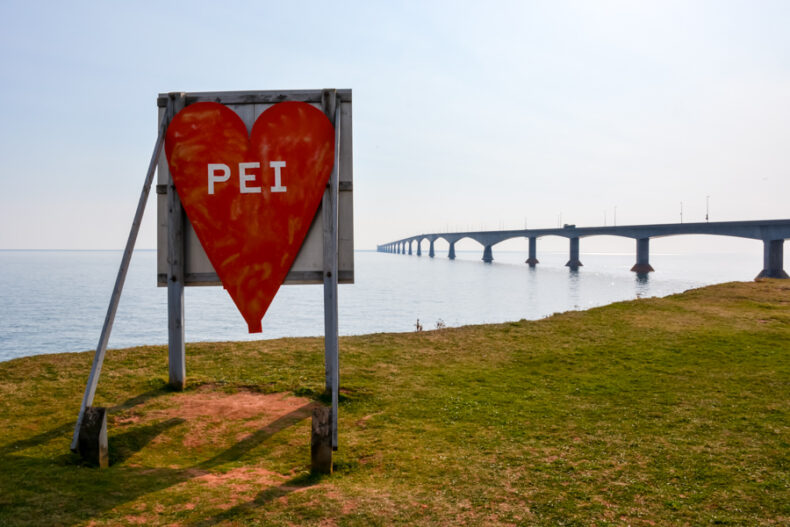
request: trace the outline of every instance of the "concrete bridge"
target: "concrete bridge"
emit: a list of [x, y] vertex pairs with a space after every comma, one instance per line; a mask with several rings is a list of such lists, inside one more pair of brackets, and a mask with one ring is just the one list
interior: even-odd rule
[[784, 240], [790, 237], [790, 219], [771, 220], [717, 222], [589, 227], [576, 228], [573, 224], [560, 228], [489, 231], [480, 231], [422, 234], [405, 238], [378, 246], [377, 251], [401, 254], [414, 254], [412, 245], [416, 243], [416, 256], [422, 256], [422, 241], [429, 240], [429, 257], [435, 257], [434, 242], [441, 238], [449, 243], [448, 258], [455, 259], [455, 243], [464, 238], [473, 239], [483, 246], [483, 262], [493, 262], [492, 247], [500, 242], [514, 238], [527, 238], [529, 242], [529, 258], [524, 262], [531, 266], [538, 264], [537, 253], [537, 239], [544, 236], [558, 236], [568, 238], [570, 247], [569, 261], [565, 264], [573, 270], [583, 265], [579, 258], [579, 240], [584, 237], [606, 235], [632, 238], [636, 240], [636, 261], [631, 270], [641, 274], [654, 271], [649, 261], [649, 243], [651, 238], [679, 235], [697, 234], [730, 236], [761, 240], [764, 244], [763, 269], [757, 277], [789, 278], [783, 267], [783, 250]]

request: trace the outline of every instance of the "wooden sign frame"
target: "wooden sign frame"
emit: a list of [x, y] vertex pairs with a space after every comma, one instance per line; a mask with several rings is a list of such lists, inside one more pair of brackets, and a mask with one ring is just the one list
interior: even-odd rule
[[[336, 451], [338, 446], [337, 426], [339, 390], [338, 310], [337, 297], [337, 283], [353, 283], [353, 230], [351, 108], [351, 90], [325, 90], [171, 93], [158, 95], [157, 104], [159, 108], [158, 134], [113, 290], [77, 419], [70, 449], [82, 453], [83, 445], [95, 441], [102, 442], [101, 437], [81, 438], [83, 418], [92, 407], [112, 327], [155, 172], [159, 166], [158, 203], [158, 284], [168, 287], [168, 346], [170, 385], [177, 389], [185, 388], [184, 285], [221, 285], [181, 206], [180, 199], [172, 182], [163, 150], [164, 139], [169, 123], [180, 110], [193, 103], [208, 101], [221, 103], [233, 109], [244, 121], [249, 131], [258, 115], [273, 104], [286, 101], [297, 101], [310, 103], [323, 110], [335, 129], [335, 162], [324, 196], [299, 253], [284, 283], [291, 284], [324, 283], [325, 369], [326, 390], [330, 393], [332, 403], [329, 421], [331, 436], [326, 442]], [[331, 451], [327, 470], [331, 471]], [[326, 461], [326, 452], [320, 456]]]
[[[339, 284], [354, 283], [353, 200], [352, 92], [348, 89], [335, 91], [340, 110], [341, 125], [338, 218], [339, 222], [338, 239]], [[324, 90], [293, 90], [289, 91], [248, 91], [184, 93], [184, 106], [199, 102], [215, 102], [223, 104], [235, 112], [245, 124], [249, 134], [253, 124], [260, 114], [275, 103], [286, 101], [296, 101], [309, 103], [326, 112], [323, 101]], [[319, 208], [311, 227], [283, 285], [323, 283], [323, 245], [322, 210]], [[222, 285], [187, 218], [183, 226], [183, 281], [185, 286], [217, 286]], [[157, 286], [167, 287], [168, 261], [168, 229], [169, 221], [167, 188], [172, 184], [166, 157], [162, 151], [157, 170]], [[165, 114], [168, 94], [160, 94], [157, 100], [160, 121]]]

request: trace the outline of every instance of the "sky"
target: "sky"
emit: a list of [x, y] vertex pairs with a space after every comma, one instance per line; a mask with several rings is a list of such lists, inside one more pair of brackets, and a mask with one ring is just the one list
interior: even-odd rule
[[[353, 89], [355, 246], [360, 250], [420, 232], [575, 225], [629, 224], [678, 222], [682, 203], [684, 221], [704, 221], [707, 204], [711, 221], [790, 218], [790, 1], [675, 1], [299, 2], [55, 2], [3, 0], [0, 11], [0, 249], [123, 249], [156, 137], [156, 96], [162, 92], [344, 88]], [[660, 242], [664, 250], [686, 251], [760, 247], [758, 241], [680, 236]], [[582, 250], [633, 251], [633, 241], [607, 237], [582, 241]], [[155, 248], [155, 206], [152, 196], [136, 247]], [[545, 247], [566, 247], [567, 240], [553, 239]], [[508, 247], [526, 248], [526, 241], [513, 241]]]

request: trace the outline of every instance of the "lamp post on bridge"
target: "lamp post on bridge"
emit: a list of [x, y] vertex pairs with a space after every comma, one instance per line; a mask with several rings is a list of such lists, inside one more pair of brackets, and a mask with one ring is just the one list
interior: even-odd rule
[[706, 197], [706, 210], [705, 221], [708, 222], [709, 222], [709, 200], [710, 196], [708, 194]]

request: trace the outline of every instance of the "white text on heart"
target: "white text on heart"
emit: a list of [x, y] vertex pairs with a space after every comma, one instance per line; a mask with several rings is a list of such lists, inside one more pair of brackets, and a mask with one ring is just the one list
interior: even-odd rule
[[[260, 162], [247, 162], [243, 163], [239, 163], [239, 183], [240, 193], [262, 193], [262, 187], [258, 186], [248, 186], [248, 182], [255, 182], [256, 175], [252, 173], [248, 173], [247, 170], [260, 168]], [[214, 195], [215, 183], [227, 182], [230, 178], [231, 172], [229, 165], [218, 163], [214, 164], [210, 163], [208, 166], [208, 195]], [[282, 176], [281, 169], [287, 166], [285, 161], [271, 161], [268, 166], [274, 169], [274, 186], [270, 187], [270, 192], [287, 192], [287, 187], [282, 185]]]

